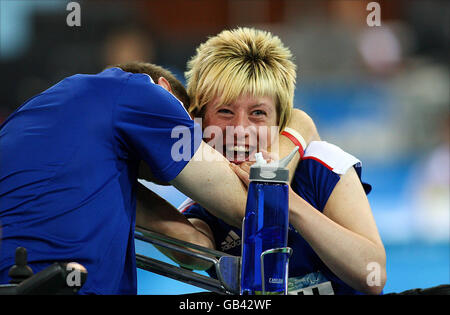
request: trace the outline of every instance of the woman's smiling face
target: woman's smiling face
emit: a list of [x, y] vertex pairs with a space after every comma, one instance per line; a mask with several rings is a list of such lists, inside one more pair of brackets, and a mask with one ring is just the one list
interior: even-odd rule
[[[278, 133], [277, 120], [277, 112], [275, 103], [273, 98], [268, 96], [258, 97], [246, 95], [242, 95], [230, 104], [219, 104], [219, 98], [215, 98], [211, 103], [206, 106], [203, 123], [204, 131], [204, 140], [210, 144], [225, 155], [229, 161], [238, 164], [248, 160], [257, 152], [262, 149], [265, 150], [271, 145], [274, 138]], [[216, 131], [221, 130], [221, 134], [214, 132], [207, 132], [206, 127], [214, 126]]]

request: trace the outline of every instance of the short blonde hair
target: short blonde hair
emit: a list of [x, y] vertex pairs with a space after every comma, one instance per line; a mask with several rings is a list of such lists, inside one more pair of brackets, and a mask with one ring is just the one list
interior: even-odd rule
[[280, 39], [269, 32], [250, 28], [238, 28], [233, 30], [226, 30], [209, 39], [198, 47], [195, 54], [188, 63], [188, 68], [185, 74], [187, 81], [187, 91], [191, 101], [188, 111], [195, 116], [203, 116], [205, 106], [216, 97], [220, 97], [220, 104], [229, 104], [242, 95], [250, 95], [258, 97], [265, 96], [273, 96], [276, 104], [278, 122], [281, 132], [291, 116], [296, 78], [296, 67], [292, 60], [292, 55], [289, 49], [283, 45]]

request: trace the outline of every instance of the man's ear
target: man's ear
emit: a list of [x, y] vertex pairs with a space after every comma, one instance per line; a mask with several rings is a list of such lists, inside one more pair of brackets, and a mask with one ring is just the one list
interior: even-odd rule
[[159, 77], [158, 80], [157, 84], [161, 86], [168, 91], [173, 94], [173, 93], [170, 83], [163, 77]]

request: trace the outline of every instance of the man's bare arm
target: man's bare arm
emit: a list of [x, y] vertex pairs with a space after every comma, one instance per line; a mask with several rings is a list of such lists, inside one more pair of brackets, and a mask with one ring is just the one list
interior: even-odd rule
[[[159, 233], [178, 239], [205, 247], [214, 249], [214, 245], [208, 233], [203, 232], [204, 227], [197, 228], [184, 216], [168, 202], [138, 182], [137, 191], [136, 226], [141, 227]], [[161, 247], [155, 246], [161, 252], [183, 267], [202, 270], [210, 267], [211, 263], [203, 260]]]
[[247, 190], [231, 168], [230, 163], [224, 156], [203, 141], [193, 157], [190, 161], [174, 180], [169, 182], [184, 194], [200, 204], [215, 216], [229, 224], [236, 227], [241, 228], [241, 222], [245, 212]]

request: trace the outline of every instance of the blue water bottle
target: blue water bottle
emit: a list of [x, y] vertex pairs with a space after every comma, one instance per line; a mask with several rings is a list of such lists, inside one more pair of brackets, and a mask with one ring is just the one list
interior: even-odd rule
[[288, 156], [281, 160], [267, 163], [260, 153], [256, 153], [256, 161], [250, 169], [250, 182], [247, 199], [246, 212], [243, 222], [242, 237], [241, 287], [240, 291], [241, 295], [274, 294], [287, 294], [288, 276], [288, 265], [292, 249], [287, 247], [289, 192], [289, 171], [286, 166], [298, 150], [297, 146]]

